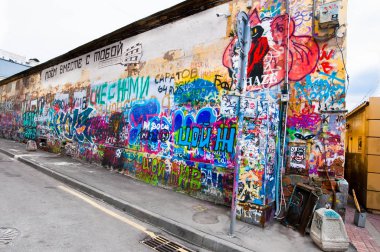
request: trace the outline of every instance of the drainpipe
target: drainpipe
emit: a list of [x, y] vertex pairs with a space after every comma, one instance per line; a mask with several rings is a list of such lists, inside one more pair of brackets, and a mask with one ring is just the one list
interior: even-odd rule
[[240, 142], [242, 137], [242, 126], [243, 114], [241, 111], [241, 101], [242, 97], [240, 93], [237, 107], [238, 105], [238, 120], [237, 139], [235, 153], [236, 156], [235, 161], [234, 173], [233, 190], [231, 202], [231, 209], [230, 218], [231, 218], [229, 234], [230, 237], [234, 237], [234, 233], [236, 224], [236, 214], [237, 208], [236, 208], [238, 201], [237, 197], [238, 191], [239, 178], [240, 174], [241, 158]]
[[290, 32], [289, 34], [291, 18], [290, 9], [290, 5], [289, 0], [286, 0], [286, 14], [288, 15], [287, 32], [286, 52], [285, 59], [285, 77], [284, 90], [288, 95], [289, 87], [289, 61], [289, 50]]
[[240, 63], [239, 72], [240, 70], [238, 85], [238, 95], [237, 112], [238, 124], [236, 141], [235, 156], [234, 179], [233, 186], [233, 190], [231, 204], [231, 209], [230, 218], [231, 218], [229, 234], [230, 237], [234, 237], [234, 233], [236, 224], [236, 208], [238, 200], [237, 198], [238, 190], [238, 186], [240, 173], [241, 159], [240, 142], [242, 138], [242, 133], [244, 114], [241, 104], [244, 98], [246, 81], [246, 67], [250, 44], [249, 40], [250, 38], [250, 32], [249, 19], [248, 15], [244, 12], [240, 12], [237, 18], [238, 22], [244, 22], [243, 34], [243, 41], [238, 39], [237, 43], [240, 43], [242, 49], [240, 53]]
[[281, 90], [281, 98], [279, 118], [279, 128], [278, 132], [279, 138], [277, 145], [277, 163], [276, 184], [276, 211], [275, 216], [277, 217], [281, 212], [282, 186], [282, 171], [285, 166], [285, 160], [284, 156], [285, 154], [286, 132], [287, 113], [289, 97], [289, 55], [290, 33], [289, 34], [291, 18], [290, 7], [289, 0], [286, 0], [286, 13], [288, 17], [287, 28], [286, 44], [285, 59], [285, 77], [284, 84]]

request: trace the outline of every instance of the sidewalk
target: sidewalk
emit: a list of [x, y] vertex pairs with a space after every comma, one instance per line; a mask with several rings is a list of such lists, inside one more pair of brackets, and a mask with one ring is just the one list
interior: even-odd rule
[[[230, 212], [229, 208], [193, 198], [177, 192], [149, 185], [134, 179], [105, 169], [97, 165], [79, 161], [43, 151], [27, 152], [24, 144], [0, 138], [0, 151], [21, 161], [69, 185], [104, 201], [142, 220], [150, 223], [164, 230], [189, 242], [213, 251], [316, 251], [320, 251], [308, 235], [304, 237], [297, 232], [280, 224], [275, 221], [264, 229], [237, 220], [235, 238], [228, 237], [230, 220], [229, 216]], [[353, 247], [348, 249], [353, 252]]]
[[355, 209], [353, 205], [352, 198], [348, 203], [346, 210], [346, 222], [345, 224], [348, 235], [353, 245], [354, 245], [358, 252], [380, 252], [380, 215], [378, 215], [367, 213], [365, 228], [361, 228], [354, 225], [354, 217]]

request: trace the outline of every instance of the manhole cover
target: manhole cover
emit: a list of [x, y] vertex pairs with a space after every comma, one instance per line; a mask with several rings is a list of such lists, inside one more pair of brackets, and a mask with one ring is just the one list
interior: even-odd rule
[[161, 236], [156, 236], [154, 237], [150, 237], [147, 239], [140, 242], [144, 244], [156, 251], [165, 252], [195, 252], [181, 245], [171, 241]]
[[17, 229], [13, 228], [7, 228], [3, 227], [1, 228], [0, 229], [0, 244], [8, 244], [19, 235], [20, 232]]

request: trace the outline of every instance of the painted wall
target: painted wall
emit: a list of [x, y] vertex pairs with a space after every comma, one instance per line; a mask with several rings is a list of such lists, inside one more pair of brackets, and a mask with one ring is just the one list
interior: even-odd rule
[[[344, 117], [338, 113], [322, 113], [322, 110], [341, 110], [345, 107], [344, 34], [318, 42], [312, 35], [312, 1], [290, 0], [290, 22], [285, 10], [285, 1], [251, 1], [252, 8], [247, 8], [247, 1], [233, 1], [115, 43], [81, 56], [48, 68], [37, 74], [0, 86], [1, 104], [0, 130], [3, 137], [25, 140], [30, 139], [46, 142], [46, 149], [58, 153], [66, 143], [74, 157], [100, 163], [151, 184], [172, 188], [211, 201], [227, 205], [231, 203], [235, 167], [239, 165], [239, 177], [237, 195], [237, 210], [239, 218], [255, 223], [261, 215], [254, 206], [267, 206], [275, 202], [277, 176], [280, 170], [283, 155], [285, 166], [282, 173], [321, 177], [325, 166], [333, 177], [343, 177], [344, 152], [342, 134], [344, 127]], [[287, 35], [289, 30], [289, 48], [288, 57], [290, 102], [284, 108], [279, 97], [285, 81]], [[215, 13], [231, 13], [230, 17], [217, 17]], [[315, 32], [321, 36], [328, 32], [317, 28]], [[281, 132], [285, 128], [285, 142]], [[286, 146], [282, 155], [283, 142]]]

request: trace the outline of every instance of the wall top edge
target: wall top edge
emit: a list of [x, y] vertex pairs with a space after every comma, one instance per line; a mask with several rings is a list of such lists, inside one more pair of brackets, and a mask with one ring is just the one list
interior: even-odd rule
[[71, 59], [105, 46], [159, 27], [179, 20], [192, 15], [228, 2], [232, 0], [187, 0], [178, 4], [139, 20], [134, 22], [114, 31], [80, 46], [63, 54], [38, 65], [18, 73], [0, 81], [0, 86], [5, 85], [8, 83], [16, 80], [39, 72], [45, 69]]

